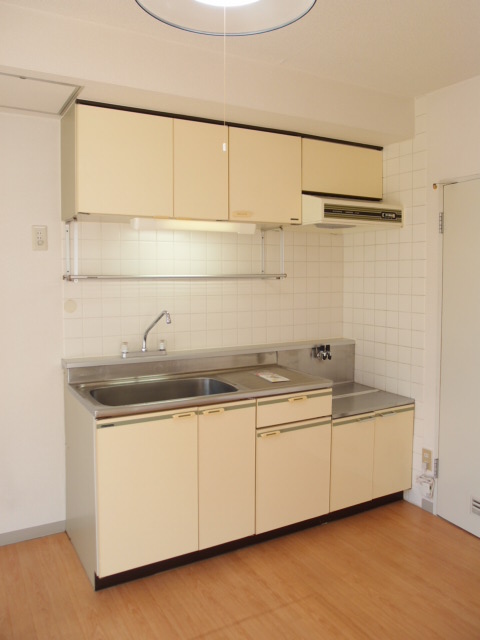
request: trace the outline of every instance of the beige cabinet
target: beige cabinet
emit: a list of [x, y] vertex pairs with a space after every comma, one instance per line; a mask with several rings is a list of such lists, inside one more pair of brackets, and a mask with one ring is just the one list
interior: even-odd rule
[[256, 469], [256, 534], [261, 533], [313, 518], [328, 512], [329, 505], [330, 454], [332, 390], [328, 388], [299, 394], [286, 394], [257, 400]]
[[377, 498], [402, 491], [411, 487], [413, 443], [414, 405], [405, 405], [371, 413], [334, 420], [332, 424], [332, 451], [331, 470], [330, 511], [334, 511]]
[[133, 417], [99, 421], [96, 430], [96, 498], [97, 520], [97, 574], [100, 578], [194, 551], [198, 549], [198, 489], [197, 466], [197, 416], [194, 409], [180, 413], [160, 413], [145, 417]]
[[383, 192], [383, 155], [382, 150], [372, 148], [343, 144], [308, 138], [302, 138], [302, 191], [337, 196], [347, 196], [361, 198], [381, 199]]
[[255, 401], [244, 401], [199, 408], [198, 438], [199, 456], [199, 548], [203, 549], [230, 541], [246, 537], [255, 534]]
[[173, 215], [173, 119], [123, 110], [77, 104], [72, 106], [62, 120], [62, 219], [70, 219], [78, 213], [97, 215], [119, 215], [169, 217]]
[[174, 214], [175, 218], [210, 220], [228, 220], [228, 128], [224, 126], [187, 120], [174, 119]]
[[334, 511], [367, 501], [372, 499], [372, 478], [375, 428], [375, 415], [371, 413], [340, 419], [333, 420], [332, 427], [331, 470], [330, 498], [330, 512]]
[[305, 420], [313, 418], [331, 415], [332, 409], [332, 392], [331, 388], [327, 388], [298, 394], [285, 394], [257, 400], [257, 428]]
[[261, 429], [257, 431], [256, 488], [256, 534], [261, 533], [313, 518], [329, 512], [329, 505], [331, 418], [324, 418]]
[[373, 478], [373, 498], [387, 495], [410, 488], [412, 480], [412, 452], [414, 417], [414, 405], [409, 405], [386, 410], [375, 414], [375, 432]]
[[288, 223], [297, 224], [301, 223], [301, 138], [284, 134], [230, 127], [229, 132], [229, 199], [230, 219], [266, 223]]

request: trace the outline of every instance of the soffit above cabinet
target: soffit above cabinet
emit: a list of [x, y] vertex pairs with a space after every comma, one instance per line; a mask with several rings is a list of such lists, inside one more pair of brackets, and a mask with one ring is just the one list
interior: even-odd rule
[[75, 85], [8, 74], [0, 73], [0, 107], [38, 113], [54, 115], [61, 115], [78, 94], [80, 87]]

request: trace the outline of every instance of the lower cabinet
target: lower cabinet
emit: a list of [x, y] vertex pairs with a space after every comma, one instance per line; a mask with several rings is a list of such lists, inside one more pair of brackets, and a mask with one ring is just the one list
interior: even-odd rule
[[379, 497], [407, 489], [411, 487], [412, 475], [412, 451], [414, 420], [414, 406], [410, 405], [386, 410], [375, 414], [375, 434], [373, 480], [373, 498]]
[[257, 430], [256, 493], [256, 534], [261, 533], [306, 520], [327, 513], [329, 508], [330, 448], [331, 444], [331, 419], [329, 417]]
[[66, 529], [93, 584], [100, 579], [179, 556], [287, 526], [406, 489], [411, 486], [412, 450], [414, 404], [331, 421], [331, 389], [326, 389], [174, 411], [96, 420], [70, 393], [66, 394], [67, 514]]
[[332, 425], [331, 485], [330, 490], [330, 511], [334, 511], [367, 501], [372, 498], [372, 479], [374, 444], [375, 420], [374, 413], [333, 420]]
[[230, 541], [246, 537], [255, 534], [255, 425], [256, 405], [253, 400], [200, 408], [198, 417], [199, 503], [199, 548], [203, 549]]
[[96, 430], [96, 498], [97, 522], [97, 574], [100, 578], [194, 551], [198, 549], [197, 419], [197, 413], [193, 411], [156, 414], [150, 418], [121, 418], [109, 423], [98, 423]]
[[330, 496], [330, 511], [334, 511], [407, 489], [411, 487], [413, 431], [414, 405], [407, 405], [382, 411], [337, 419], [332, 422], [332, 446]]

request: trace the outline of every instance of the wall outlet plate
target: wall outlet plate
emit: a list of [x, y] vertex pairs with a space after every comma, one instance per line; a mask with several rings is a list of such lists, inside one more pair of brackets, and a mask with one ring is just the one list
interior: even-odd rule
[[35, 251], [46, 251], [48, 248], [48, 239], [47, 226], [43, 225], [32, 225], [32, 249]]
[[432, 451], [424, 448], [422, 448], [422, 462], [425, 466], [425, 470], [430, 471], [432, 470]]

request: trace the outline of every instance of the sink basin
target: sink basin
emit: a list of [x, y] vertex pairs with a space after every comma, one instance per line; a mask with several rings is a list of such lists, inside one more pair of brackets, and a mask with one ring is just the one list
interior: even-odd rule
[[237, 391], [236, 387], [223, 381], [212, 378], [202, 377], [198, 378], [190, 378], [122, 383], [92, 389], [89, 394], [99, 403], [106, 406], [118, 406], [151, 403], [213, 395]]

